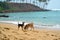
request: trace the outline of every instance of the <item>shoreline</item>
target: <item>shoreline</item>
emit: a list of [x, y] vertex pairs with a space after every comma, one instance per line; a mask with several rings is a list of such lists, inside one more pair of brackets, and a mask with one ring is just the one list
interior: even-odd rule
[[[56, 28], [54, 29], [53, 28], [39, 28], [39, 27], [34, 27], [35, 30], [46, 30], [46, 31], [60, 31], [60, 29], [56, 29]], [[17, 24], [13, 22], [7, 22], [5, 21], [5, 22], [0, 22], [0, 24], [2, 24], [4, 26], [5, 25], [9, 27], [9, 26], [14, 26], [17, 27]], [[20, 25], [22, 21], [19, 21], [20, 22]], [[25, 25], [29, 23], [25, 23]], [[8, 26], [8, 25], [10, 25]], [[0, 26], [1, 26], [1, 25]]]
[[42, 12], [43, 11], [43, 12], [47, 11], [51, 11], [52, 10], [34, 10], [28, 11], [22, 10], [24, 11], [12, 10], [3, 10], [5, 11], [0, 11], [0, 13], [9, 13], [20, 12], [36, 12], [36, 11], [40, 12], [38, 11]]
[[[37, 29], [42, 29], [53, 30], [60, 30], [60, 25], [40, 25], [42, 24], [38, 25], [34, 24], [34, 27]], [[17, 25], [18, 23], [19, 22], [21, 25], [23, 21], [1, 21], [0, 22], [1, 23], [13, 24]], [[25, 22], [25, 24], [23, 25], [25, 25], [29, 23], [32, 23], [30, 22]]]

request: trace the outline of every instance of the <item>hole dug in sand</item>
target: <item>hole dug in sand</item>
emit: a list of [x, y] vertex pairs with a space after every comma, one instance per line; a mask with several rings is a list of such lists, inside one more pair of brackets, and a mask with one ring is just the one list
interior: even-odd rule
[[58, 38], [59, 40], [60, 40], [60, 38]]
[[56, 36], [52, 34], [51, 36]]
[[18, 40], [18, 38], [17, 37], [12, 35], [8, 35], [8, 36], [10, 39], [11, 40]]
[[3, 29], [10, 30], [10, 28], [9, 28], [5, 28]]
[[32, 38], [28, 39], [31, 40], [36, 40], [38, 39]]
[[57, 39], [52, 39], [55, 40], [59, 40]]
[[21, 39], [18, 40], [25, 40], [21, 38]]
[[48, 36], [49, 36], [49, 34], [45, 34]]
[[57, 37], [57, 35], [51, 34], [52, 37]]
[[0, 40], [9, 40], [9, 39], [6, 35], [2, 33], [0, 36]]
[[9, 38], [0, 38], [0, 40], [9, 40]]
[[1, 34], [2, 34], [1, 30], [0, 33]]
[[26, 33], [24, 34], [29, 36], [31, 34]]
[[34, 30], [33, 32], [39, 33], [39, 31]]
[[4, 38], [1, 40], [9, 40], [9, 38]]

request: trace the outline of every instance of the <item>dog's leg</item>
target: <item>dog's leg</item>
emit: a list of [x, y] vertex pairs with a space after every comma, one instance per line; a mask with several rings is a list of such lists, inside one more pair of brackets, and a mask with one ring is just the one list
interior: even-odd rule
[[18, 26], [18, 31], [20, 27], [21, 26]]
[[31, 27], [31, 30], [34, 31], [34, 27]]
[[22, 29], [23, 31], [23, 27], [21, 27]]
[[33, 30], [34, 32], [34, 28], [33, 26]]
[[27, 31], [28, 27], [24, 27], [24, 30]]

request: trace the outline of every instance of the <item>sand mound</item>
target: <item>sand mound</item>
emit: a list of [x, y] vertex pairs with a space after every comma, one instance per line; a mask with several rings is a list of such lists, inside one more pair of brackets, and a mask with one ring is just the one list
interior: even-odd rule
[[0, 23], [0, 40], [60, 40], [60, 30], [56, 31], [58, 30], [44, 30], [46, 29], [42, 30], [38, 30], [30, 31], [25, 32], [20, 29], [18, 31], [17, 26], [18, 25], [4, 23]]

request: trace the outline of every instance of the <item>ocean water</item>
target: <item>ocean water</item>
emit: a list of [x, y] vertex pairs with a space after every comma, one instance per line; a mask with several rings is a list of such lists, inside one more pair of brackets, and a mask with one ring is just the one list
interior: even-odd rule
[[[30, 22], [34, 22], [34, 23], [39, 25], [43, 24], [45, 24], [41, 26], [54, 26], [52, 25], [59, 26], [60, 28], [60, 11], [46, 11], [44, 12], [21, 12], [9, 13], [0, 13], [0, 15], [8, 15], [9, 17], [8, 18], [2, 17], [0, 17], [0, 21], [19, 21]], [[44, 25], [47, 24], [49, 25]]]

